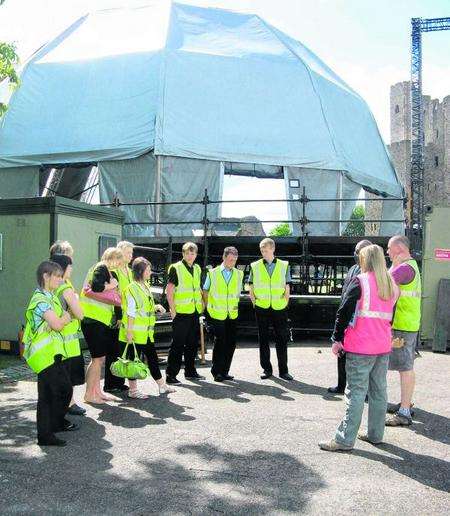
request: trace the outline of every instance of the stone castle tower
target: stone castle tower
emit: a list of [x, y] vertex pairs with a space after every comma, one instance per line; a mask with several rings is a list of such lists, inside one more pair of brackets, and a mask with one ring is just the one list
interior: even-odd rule
[[[450, 205], [450, 95], [444, 98], [442, 102], [429, 96], [423, 96], [425, 149], [424, 156], [424, 199], [425, 205]], [[411, 136], [411, 104], [410, 81], [404, 81], [391, 86], [390, 93], [390, 138], [391, 142], [388, 148], [398, 176], [403, 185], [408, 196], [410, 195], [410, 158]], [[379, 219], [381, 215], [381, 201], [366, 202], [366, 219]], [[376, 236], [379, 232], [379, 223], [372, 224], [366, 223], [366, 234]], [[376, 195], [366, 194], [366, 199], [377, 199]]]
[[[435, 205], [450, 204], [450, 95], [444, 98], [442, 102], [429, 96], [423, 96], [425, 149], [424, 156], [425, 163], [424, 178], [424, 200], [425, 204]], [[397, 173], [408, 194], [410, 190], [410, 157], [411, 135], [411, 105], [410, 82], [404, 81], [391, 86], [390, 95], [390, 114], [391, 142], [388, 147]]]

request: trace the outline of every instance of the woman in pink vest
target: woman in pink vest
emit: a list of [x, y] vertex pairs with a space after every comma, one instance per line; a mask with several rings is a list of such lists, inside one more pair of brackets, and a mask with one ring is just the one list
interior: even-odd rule
[[332, 340], [332, 350], [333, 354], [346, 353], [346, 367], [347, 381], [346, 396], [347, 408], [346, 413], [337, 430], [333, 440], [319, 443], [320, 448], [327, 451], [348, 451], [353, 449], [362, 418], [366, 393], [369, 401], [367, 434], [358, 434], [359, 439], [376, 444], [381, 443], [383, 438], [387, 403], [386, 378], [391, 347], [391, 324], [395, 302], [398, 297], [398, 290], [387, 269], [382, 248], [376, 245], [370, 245], [360, 250], [361, 273], [353, 281], [347, 291], [337, 314]]

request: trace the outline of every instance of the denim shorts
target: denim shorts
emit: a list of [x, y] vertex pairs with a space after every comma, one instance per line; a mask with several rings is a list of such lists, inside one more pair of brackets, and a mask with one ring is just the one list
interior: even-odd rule
[[418, 332], [412, 332], [396, 330], [393, 330], [393, 338], [404, 338], [404, 346], [400, 348], [393, 348], [389, 360], [389, 370], [399, 371], [403, 372], [413, 370], [414, 366], [416, 344], [418, 336]]

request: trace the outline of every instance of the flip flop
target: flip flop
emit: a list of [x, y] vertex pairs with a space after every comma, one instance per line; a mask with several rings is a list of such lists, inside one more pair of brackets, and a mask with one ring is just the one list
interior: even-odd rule
[[136, 389], [137, 390], [131, 390], [131, 388], [128, 392], [127, 397], [133, 399], [148, 399], [149, 397], [149, 396]]

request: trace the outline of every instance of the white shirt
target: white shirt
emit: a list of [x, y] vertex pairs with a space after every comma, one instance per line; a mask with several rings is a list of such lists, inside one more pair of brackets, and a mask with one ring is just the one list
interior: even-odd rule
[[[127, 295], [127, 316], [130, 317], [136, 318], [137, 307], [136, 306], [136, 302], [133, 296], [129, 293]], [[139, 285], [140, 287], [143, 291], [146, 296], [149, 296], [151, 293], [150, 289], [149, 289], [145, 286]]]

